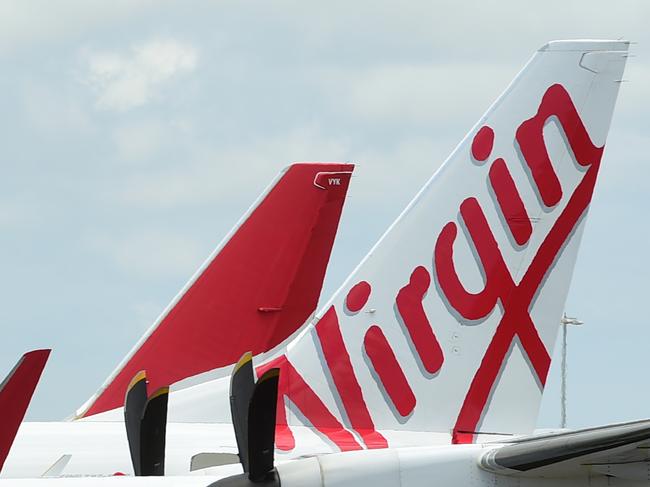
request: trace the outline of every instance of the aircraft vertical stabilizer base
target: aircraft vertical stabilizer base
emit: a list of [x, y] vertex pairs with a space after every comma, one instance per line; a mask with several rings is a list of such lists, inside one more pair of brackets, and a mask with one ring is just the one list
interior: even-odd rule
[[[201, 468], [184, 477], [85, 479], [83, 484], [245, 486], [255, 485], [310, 486], [550, 486], [650, 485], [650, 422], [646, 421], [535, 436], [535, 423], [580, 242], [589, 209], [630, 44], [619, 40], [554, 41], [542, 47], [498, 98], [314, 319], [278, 346], [243, 358], [232, 380], [225, 375], [171, 391], [169, 399], [165, 467], [168, 475], [188, 474], [192, 457], [201, 454]], [[46, 457], [51, 465], [64, 454], [72, 455], [61, 476], [131, 472], [123, 423], [82, 420], [60, 425], [24, 425], [15, 445], [14, 465], [7, 463], [9, 475], [38, 475]], [[274, 456], [268, 434], [269, 409], [258, 406], [277, 396]], [[258, 447], [260, 471], [250, 468], [253, 456], [246, 453], [252, 443]], [[250, 391], [259, 384], [266, 388], [255, 406]], [[101, 418], [119, 420], [120, 408], [102, 412]], [[21, 485], [47, 485], [55, 480], [27, 481]]]

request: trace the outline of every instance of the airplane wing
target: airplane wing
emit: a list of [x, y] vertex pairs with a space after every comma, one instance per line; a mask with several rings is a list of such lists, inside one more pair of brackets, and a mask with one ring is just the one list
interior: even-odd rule
[[604, 475], [631, 480], [647, 480], [650, 469], [650, 419], [633, 422], [540, 436], [534, 436], [518, 439], [508, 444], [491, 449], [481, 456], [479, 462], [482, 468], [494, 473], [512, 476], [564, 478], [597, 475]]

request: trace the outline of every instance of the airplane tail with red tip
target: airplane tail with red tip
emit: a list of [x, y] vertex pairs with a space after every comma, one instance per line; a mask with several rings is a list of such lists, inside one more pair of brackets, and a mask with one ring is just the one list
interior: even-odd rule
[[353, 168], [353, 164], [337, 163], [298, 163], [286, 168], [254, 204], [112, 374], [100, 389], [77, 413], [77, 418], [94, 416], [123, 406], [128, 383], [138, 371], [146, 370], [151, 390], [188, 379], [201, 380], [200, 375], [234, 364], [244, 352], [262, 353], [271, 350], [293, 334], [312, 317], [317, 305]]
[[36, 387], [49, 357], [51, 350], [34, 350], [23, 355], [15, 366], [0, 385], [0, 472], [3, 466], [12, 446], [20, 425], [25, 415]]
[[480, 441], [483, 434], [524, 434], [533, 431], [558, 331], [627, 56], [628, 41], [556, 41], [543, 46], [473, 128], [365, 258], [304, 333], [281, 356], [259, 368], [281, 367], [277, 446], [287, 451], [295, 447], [292, 425], [309, 426], [341, 450], [389, 446], [394, 434], [417, 432], [442, 433], [456, 443]]

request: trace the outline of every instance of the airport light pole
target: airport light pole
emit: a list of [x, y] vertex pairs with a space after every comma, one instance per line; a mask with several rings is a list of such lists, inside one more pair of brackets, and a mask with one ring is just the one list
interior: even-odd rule
[[567, 317], [565, 312], [560, 322], [562, 326], [562, 342], [561, 373], [561, 428], [566, 428], [567, 418], [567, 398], [566, 389], [567, 367], [566, 359], [567, 357], [567, 325], [583, 325], [583, 322], [575, 318]]

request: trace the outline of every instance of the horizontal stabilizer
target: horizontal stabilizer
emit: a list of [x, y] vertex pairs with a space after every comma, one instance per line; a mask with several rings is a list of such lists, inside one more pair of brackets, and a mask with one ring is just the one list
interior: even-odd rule
[[231, 453], [215, 452], [216, 453], [205, 452], [196, 454], [191, 457], [190, 468], [190, 472], [192, 472], [208, 468], [236, 464], [240, 463], [239, 455]]
[[480, 460], [480, 467], [493, 472], [509, 475], [528, 473], [532, 476], [557, 477], [584, 475], [588, 473], [587, 467], [596, 464], [600, 465], [637, 462], [646, 459], [646, 444], [650, 444], [650, 420], [635, 422], [588, 429], [521, 439], [514, 443], [493, 449], [485, 453]]
[[61, 477], [64, 471], [73, 456], [69, 454], [64, 454], [41, 475], [41, 477], [46, 478], [54, 478]]

